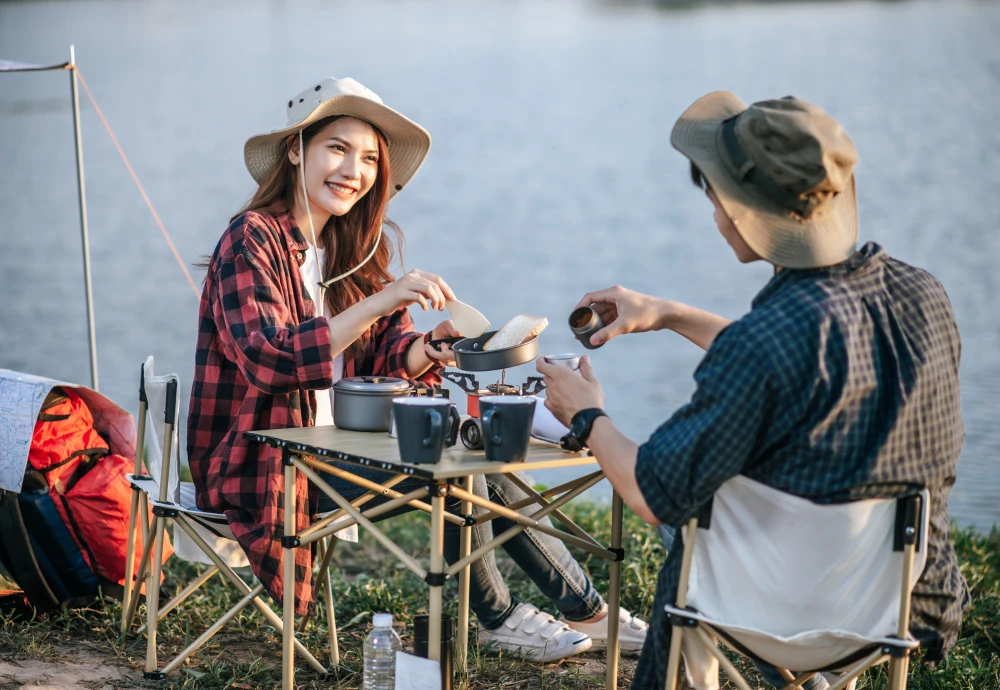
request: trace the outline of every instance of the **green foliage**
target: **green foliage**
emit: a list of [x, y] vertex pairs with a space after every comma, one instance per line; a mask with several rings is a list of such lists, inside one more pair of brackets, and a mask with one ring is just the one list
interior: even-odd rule
[[[333, 593], [338, 624], [341, 661], [335, 684], [321, 679], [301, 661], [296, 664], [298, 688], [359, 687], [361, 680], [363, 640], [373, 612], [391, 611], [407, 646], [414, 614], [427, 611], [427, 586], [389, 555], [363, 530], [360, 544], [339, 544], [333, 558]], [[945, 663], [932, 671], [916, 657], [911, 665], [909, 688], [916, 690], [1000, 688], [1000, 533], [979, 534], [967, 530], [955, 532], [955, 545], [974, 600], [966, 613], [960, 642]], [[121, 610], [118, 602], [102, 598], [87, 608], [42, 615], [0, 613], [0, 661], [27, 659], [53, 660], [82, 648], [99, 650], [105, 661], [135, 668], [135, 687], [157, 687], [138, 680], [145, 657], [145, 635], [136, 633], [145, 611], [140, 604], [139, 621], [125, 638], [118, 637]], [[252, 608], [247, 608], [158, 688], [272, 688], [280, 684], [280, 637]], [[603, 653], [548, 666], [484, 654], [477, 645], [474, 623], [470, 639], [469, 675], [458, 684], [464, 688], [603, 688]], [[171, 659], [240, 599], [235, 589], [218, 575], [162, 620], [158, 632], [160, 666]], [[626, 558], [623, 569], [622, 606], [648, 620], [657, 576], [666, 554], [655, 532], [626, 509], [623, 536]], [[426, 560], [429, 540], [427, 515], [413, 512], [380, 524], [410, 554]], [[610, 511], [607, 506], [582, 503], [565, 507], [567, 516], [603, 543], [610, 543]], [[508, 585], [517, 596], [555, 614], [556, 610], [500, 550], [497, 561]], [[325, 663], [329, 663], [327, 628], [322, 605], [299, 639]], [[161, 599], [165, 603], [203, 568], [171, 558]], [[607, 592], [608, 562], [580, 551], [574, 552], [600, 591]], [[884, 669], [862, 676], [859, 689], [885, 688]], [[456, 613], [457, 588], [451, 581], [444, 590], [449, 614]], [[622, 661], [621, 687], [627, 687], [635, 663], [627, 659]], [[754, 674], [745, 661], [736, 660], [754, 684]], [[249, 570], [239, 571], [246, 582], [254, 582]], [[267, 601], [280, 615], [280, 604]]]

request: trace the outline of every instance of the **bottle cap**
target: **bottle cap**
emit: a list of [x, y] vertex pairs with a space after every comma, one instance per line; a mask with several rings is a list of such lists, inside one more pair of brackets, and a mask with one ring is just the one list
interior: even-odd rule
[[374, 627], [383, 628], [392, 627], [393, 621], [393, 617], [391, 613], [377, 613], [373, 615], [372, 623]]

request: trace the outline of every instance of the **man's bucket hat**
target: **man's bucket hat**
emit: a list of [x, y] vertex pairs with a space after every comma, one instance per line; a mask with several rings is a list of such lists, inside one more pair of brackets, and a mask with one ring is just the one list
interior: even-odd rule
[[278, 160], [281, 141], [289, 135], [294, 134], [314, 123], [327, 117], [339, 115], [350, 116], [368, 122], [379, 130], [387, 140], [391, 163], [390, 195], [395, 195], [409, 182], [419, 169], [430, 148], [431, 140], [429, 133], [420, 126], [384, 104], [379, 96], [352, 78], [327, 78], [314, 84], [287, 102], [285, 128], [259, 135], [247, 139], [244, 150], [245, 164], [255, 181], [260, 184]]
[[841, 263], [854, 253], [858, 235], [857, 202], [853, 170], [858, 158], [852, 141], [837, 122], [819, 107], [793, 97], [757, 102], [748, 107], [735, 95], [721, 90], [702, 97], [683, 113], [672, 130], [671, 143], [700, 169], [743, 240], [757, 254], [774, 265], [790, 268], [813, 268]]

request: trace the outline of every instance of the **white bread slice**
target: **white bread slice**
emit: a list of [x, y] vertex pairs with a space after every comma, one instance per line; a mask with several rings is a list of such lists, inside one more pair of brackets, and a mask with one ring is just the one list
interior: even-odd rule
[[521, 314], [510, 320], [486, 342], [483, 348], [484, 351], [492, 351], [517, 346], [533, 338], [539, 334], [547, 327], [548, 323], [546, 317], [535, 317], [525, 314]]

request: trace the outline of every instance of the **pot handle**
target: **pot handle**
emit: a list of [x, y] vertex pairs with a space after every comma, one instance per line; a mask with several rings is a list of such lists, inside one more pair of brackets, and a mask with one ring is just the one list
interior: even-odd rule
[[431, 409], [426, 410], [430, 428], [429, 436], [423, 439], [422, 445], [426, 448], [431, 448], [437, 446], [440, 442], [443, 430], [443, 422], [442, 415], [437, 410]]
[[445, 344], [452, 345], [464, 339], [463, 335], [456, 337], [450, 337], [434, 340], [430, 340], [428, 344], [436, 351], [441, 352], [441, 345]]
[[489, 408], [482, 416], [482, 423], [485, 432], [491, 436], [491, 441], [496, 445], [502, 445], [502, 438], [499, 432], [500, 424], [502, 418], [500, 410], [493, 408]]

